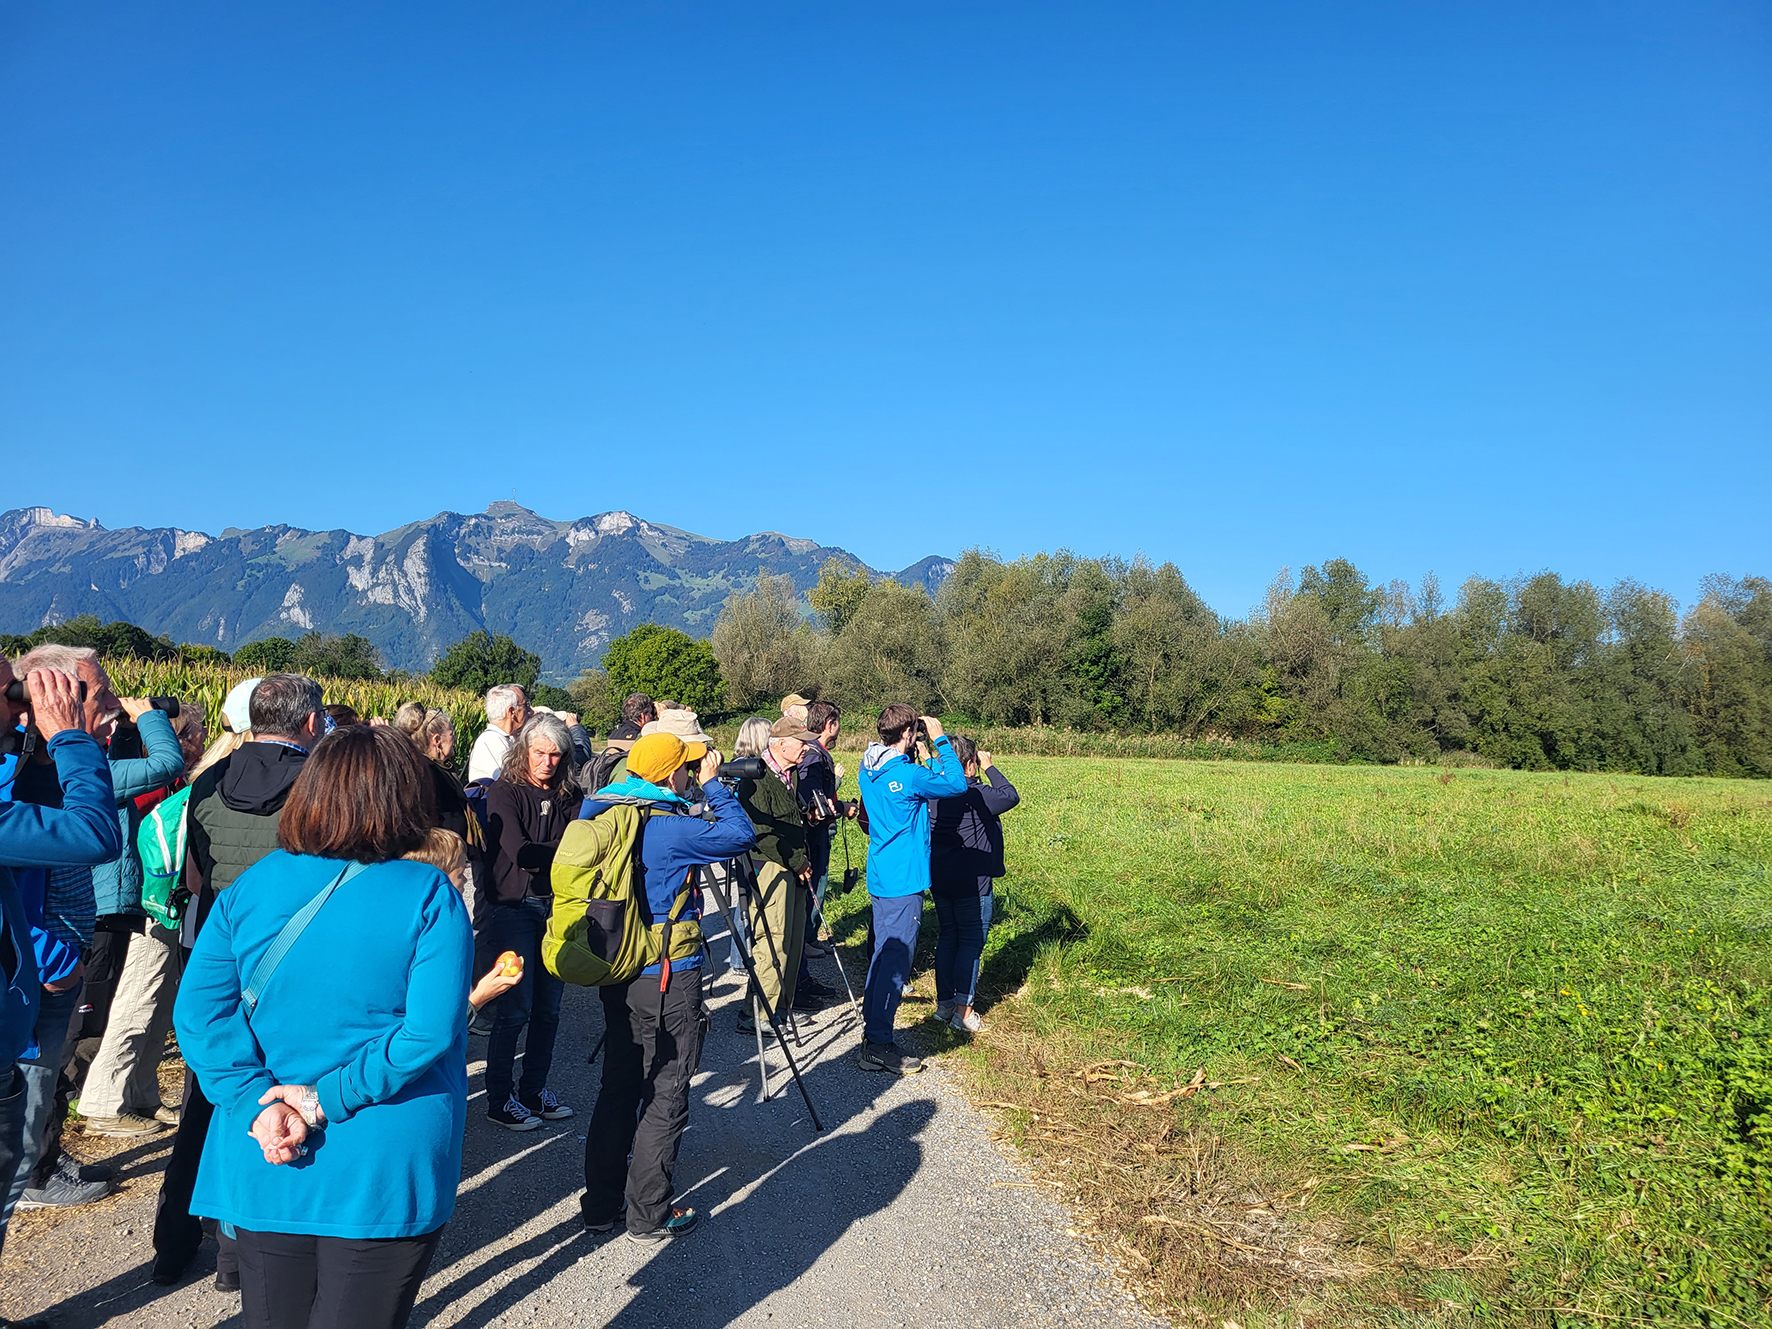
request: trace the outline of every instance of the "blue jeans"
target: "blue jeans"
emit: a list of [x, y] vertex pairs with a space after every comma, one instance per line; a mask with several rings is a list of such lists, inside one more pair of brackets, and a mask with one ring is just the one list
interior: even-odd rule
[[0, 1226], [7, 1223], [43, 1156], [65, 1045], [84, 984], [77, 982], [65, 992], [42, 991], [35, 1029], [39, 1055], [16, 1063], [25, 1083], [24, 1124], [16, 1171], [0, 1205]]
[[518, 985], [492, 1003], [493, 1025], [488, 1044], [485, 1079], [489, 1110], [501, 1109], [512, 1092], [517, 1045], [526, 1025], [528, 1029], [518, 1096], [532, 1101], [546, 1087], [559, 1021], [564, 984], [545, 969], [540, 949], [551, 901], [528, 896], [521, 904], [492, 906], [486, 928], [487, 947], [493, 957], [509, 949], [522, 957], [525, 971]]
[[980, 960], [993, 914], [993, 895], [946, 895], [938, 893], [933, 896], [939, 927], [935, 958], [935, 986], [937, 1001], [951, 1001], [960, 1006], [971, 1007], [976, 990]]
[[902, 999], [902, 989], [909, 975], [919, 930], [923, 899], [921, 893], [902, 897], [871, 897], [874, 947], [868, 971], [863, 1001], [864, 1035], [867, 1041], [879, 1045], [893, 1044], [895, 1016]]

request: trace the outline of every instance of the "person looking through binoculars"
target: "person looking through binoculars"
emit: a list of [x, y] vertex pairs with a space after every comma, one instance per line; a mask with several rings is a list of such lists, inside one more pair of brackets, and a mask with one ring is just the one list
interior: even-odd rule
[[[921, 1060], [896, 1046], [893, 1026], [915, 949], [922, 911], [922, 896], [931, 886], [931, 801], [964, 793], [968, 786], [959, 758], [935, 717], [918, 716], [908, 704], [889, 705], [876, 721], [879, 738], [864, 754], [858, 779], [869, 830], [868, 885], [875, 941], [864, 993], [864, 1042], [857, 1061], [863, 1070], [911, 1074], [923, 1069]], [[918, 764], [910, 755], [921, 739], [928, 741], [928, 766]]]

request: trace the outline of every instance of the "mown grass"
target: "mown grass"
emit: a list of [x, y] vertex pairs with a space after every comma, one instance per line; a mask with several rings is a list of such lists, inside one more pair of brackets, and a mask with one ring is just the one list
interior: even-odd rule
[[[988, 1032], [969, 1047], [931, 1025], [912, 1039], [954, 1052], [980, 1099], [999, 1105], [1007, 1130], [1072, 1196], [1103, 1241], [1179, 1320], [1256, 1324], [1759, 1325], [1772, 1321], [1772, 787], [1746, 782], [1463, 771], [998, 757], [1025, 795], [1008, 822], [1009, 865], [985, 962]], [[832, 909], [841, 929], [860, 926], [860, 891]]]

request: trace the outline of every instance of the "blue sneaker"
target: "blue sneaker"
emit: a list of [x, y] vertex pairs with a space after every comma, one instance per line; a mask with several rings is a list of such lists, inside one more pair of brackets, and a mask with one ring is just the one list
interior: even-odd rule
[[659, 1227], [646, 1231], [628, 1230], [628, 1239], [644, 1244], [654, 1244], [685, 1235], [696, 1227], [700, 1217], [697, 1211], [692, 1208], [673, 1208], [669, 1216]]

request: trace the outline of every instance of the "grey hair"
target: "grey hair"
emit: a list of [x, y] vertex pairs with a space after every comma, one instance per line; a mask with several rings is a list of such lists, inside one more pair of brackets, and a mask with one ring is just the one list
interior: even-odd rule
[[489, 689], [485, 697], [485, 707], [487, 718], [491, 723], [503, 718], [520, 701], [526, 701], [524, 690], [517, 684], [501, 684]]
[[13, 663], [14, 672], [21, 678], [33, 670], [47, 669], [72, 675], [76, 673], [78, 665], [83, 662], [96, 662], [99, 658], [98, 652], [90, 647], [73, 646], [56, 643], [42, 643], [30, 649]]
[[581, 793], [572, 769], [573, 748], [567, 726], [553, 714], [538, 714], [531, 717], [516, 734], [505, 756], [498, 776], [499, 780], [522, 784], [529, 783], [528, 757], [530, 749], [539, 740], [545, 740], [552, 744], [560, 755], [553, 782], [548, 788], [557, 796], [571, 798]]
[[771, 737], [771, 721], [759, 716], [753, 716], [744, 721], [735, 740], [733, 753], [734, 757], [763, 756], [768, 748]]
[[415, 701], [405, 701], [397, 708], [390, 722], [392, 726], [410, 738], [417, 739], [422, 729], [427, 712], [423, 703]]
[[323, 696], [320, 684], [304, 675], [289, 673], [274, 673], [264, 677], [252, 693], [249, 704], [251, 728], [256, 738], [292, 738], [300, 734], [311, 717], [322, 710]]
[[422, 739], [428, 741], [435, 738], [439, 738], [445, 733], [453, 734], [454, 729], [453, 722], [448, 714], [440, 709], [429, 709], [424, 712], [422, 723], [414, 735], [415, 740]]

